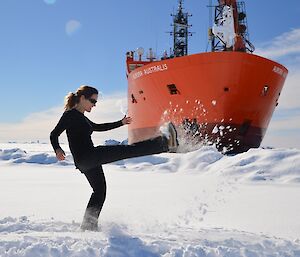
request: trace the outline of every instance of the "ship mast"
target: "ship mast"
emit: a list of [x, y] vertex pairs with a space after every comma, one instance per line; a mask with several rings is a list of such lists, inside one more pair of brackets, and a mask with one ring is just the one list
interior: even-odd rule
[[184, 56], [188, 54], [188, 37], [192, 35], [193, 34], [187, 30], [192, 26], [188, 24], [188, 19], [191, 15], [188, 13], [183, 11], [183, 0], [179, 0], [177, 13], [175, 14], [170, 14], [173, 18], [173, 31], [169, 34], [173, 36], [174, 47], [173, 45], [173, 57], [177, 57]]
[[214, 24], [210, 30], [210, 36], [212, 51], [228, 51], [253, 52], [255, 48], [250, 42], [249, 39], [248, 29], [246, 15], [245, 6], [245, 2], [238, 2], [235, 0], [218, 0], [218, 4], [215, 8]]

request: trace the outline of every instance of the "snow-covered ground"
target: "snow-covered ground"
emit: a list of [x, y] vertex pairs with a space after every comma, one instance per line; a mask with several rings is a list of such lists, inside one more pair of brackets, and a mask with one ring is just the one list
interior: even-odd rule
[[74, 168], [72, 159], [69, 153], [66, 161], [58, 163], [49, 144], [0, 144], [0, 257], [25, 256], [31, 257], [42, 256], [64, 257], [69, 256], [132, 256], [136, 257], [151, 256], [177, 257], [186, 256], [272, 257], [300, 257], [300, 149], [252, 149], [245, 153], [233, 156], [224, 156], [211, 147], [204, 147], [188, 153], [164, 154], [125, 160], [104, 166], [108, 188], [107, 197], [100, 220], [101, 232], [81, 232], [79, 227], [91, 190], [83, 174]]

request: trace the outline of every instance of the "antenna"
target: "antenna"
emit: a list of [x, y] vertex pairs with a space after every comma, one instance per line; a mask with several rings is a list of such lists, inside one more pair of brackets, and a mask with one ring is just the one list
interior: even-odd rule
[[209, 48], [210, 43], [212, 40], [212, 28], [213, 24], [212, 17], [212, 0], [208, 0], [208, 6], [207, 6], [209, 9], [208, 26], [207, 33], [208, 41], [207, 39], [206, 53], [208, 50], [208, 46]]
[[212, 0], [209, 0], [209, 4], [208, 2], [209, 6], [208, 5], [209, 10], [209, 23], [208, 23], [210, 28], [212, 28], [213, 23], [212, 22]]
[[192, 26], [188, 24], [188, 17], [192, 17], [189, 13], [185, 12], [183, 12], [183, 0], [179, 0], [178, 2], [178, 6], [177, 13], [175, 14], [170, 14], [173, 18], [173, 31], [169, 34], [173, 36], [173, 40], [174, 44], [173, 51], [174, 56], [178, 57], [187, 55], [188, 53], [188, 37], [193, 35], [192, 34], [192, 33], [187, 30]]

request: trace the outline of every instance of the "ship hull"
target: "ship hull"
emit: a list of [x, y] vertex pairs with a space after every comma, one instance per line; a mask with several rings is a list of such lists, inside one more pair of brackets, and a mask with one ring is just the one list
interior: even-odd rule
[[153, 62], [136, 69], [128, 74], [128, 114], [133, 118], [133, 122], [128, 126], [129, 144], [151, 138], [160, 134], [159, 129], [162, 123], [169, 121], [174, 122], [181, 137], [187, 139], [184, 143], [196, 143], [215, 144], [219, 150], [229, 153], [237, 153], [246, 151], [250, 148], [259, 147], [264, 136], [280, 95], [288, 71], [284, 66], [272, 61], [252, 54], [236, 52], [214, 52], [210, 53], [202, 53], [176, 58]]

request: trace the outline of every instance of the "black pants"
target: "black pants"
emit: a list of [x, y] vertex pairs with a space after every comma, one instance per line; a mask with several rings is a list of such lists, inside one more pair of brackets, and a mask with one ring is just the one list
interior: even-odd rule
[[166, 137], [158, 137], [153, 139], [137, 143], [130, 145], [124, 145], [102, 146], [95, 147], [93, 152], [83, 161], [78, 165], [80, 169], [85, 175], [87, 179], [93, 190], [93, 192], [88, 203], [84, 217], [83, 224], [83, 228], [92, 229], [97, 226], [98, 218], [105, 200], [106, 196], [106, 183], [104, 173], [101, 165], [124, 159], [160, 153], [168, 151], [168, 143]]
[[102, 146], [98, 146], [94, 148], [92, 152], [88, 153], [77, 165], [80, 171], [84, 173], [88, 172], [88, 171], [97, 167], [102, 164], [105, 164], [124, 159], [142, 156], [161, 153], [168, 151], [168, 141], [166, 137], [161, 136], [152, 139], [140, 142], [130, 145], [120, 145]]

